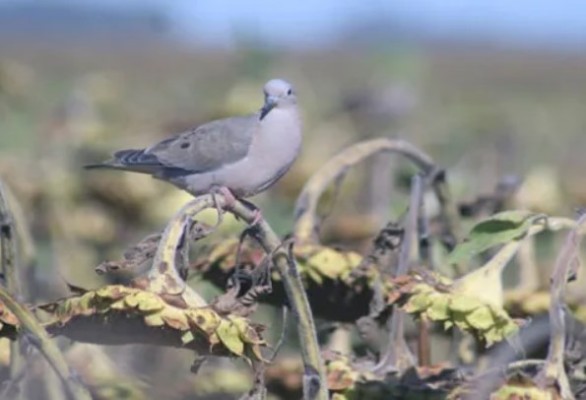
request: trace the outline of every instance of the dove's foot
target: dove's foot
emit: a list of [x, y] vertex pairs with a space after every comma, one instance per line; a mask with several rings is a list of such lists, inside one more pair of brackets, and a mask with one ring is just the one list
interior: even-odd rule
[[261, 211], [257, 206], [250, 202], [246, 200], [242, 199], [240, 199], [241, 203], [245, 205], [253, 214], [253, 218], [251, 222], [249, 223], [249, 227], [256, 227], [259, 222], [263, 219], [263, 216]]
[[253, 219], [251, 223], [249, 224], [251, 228], [252, 227], [256, 226], [263, 218], [261, 211], [257, 208], [254, 210], [253, 211]]
[[230, 190], [225, 186], [219, 186], [212, 188], [211, 193], [214, 194], [221, 194], [225, 199], [225, 201], [224, 208], [228, 209], [233, 208], [236, 203], [236, 198]]
[[[225, 209], [229, 210], [235, 206], [236, 202], [236, 198], [228, 188], [224, 186], [214, 186], [210, 191], [214, 205], [218, 214], [218, 219], [215, 225], [211, 230], [215, 230], [223, 221], [223, 214]], [[225, 198], [224, 207], [221, 207], [216, 196], [220, 194]]]
[[[218, 212], [220, 221], [218, 221], [218, 225], [221, 221], [223, 210], [230, 210], [235, 206], [237, 199], [230, 190], [230, 189], [224, 186], [214, 186], [210, 192], [213, 198], [214, 204]], [[249, 227], [255, 227], [263, 218], [262, 214], [259, 208], [252, 203], [244, 199], [240, 198], [239, 201], [247, 208], [253, 213], [253, 220], [249, 223]], [[224, 208], [220, 207], [216, 197], [217, 194], [221, 194], [225, 199]]]

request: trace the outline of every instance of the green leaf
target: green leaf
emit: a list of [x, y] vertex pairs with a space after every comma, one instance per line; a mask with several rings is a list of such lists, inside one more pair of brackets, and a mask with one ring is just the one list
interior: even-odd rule
[[537, 218], [542, 216], [528, 211], [516, 210], [512, 211], [506, 211], [496, 214], [474, 226], [466, 240], [458, 245], [448, 256], [448, 262], [451, 264], [459, 264], [492, 247], [522, 238]]

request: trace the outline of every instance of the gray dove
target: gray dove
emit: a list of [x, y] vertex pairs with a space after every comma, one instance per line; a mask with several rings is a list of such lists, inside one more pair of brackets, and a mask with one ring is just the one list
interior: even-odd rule
[[221, 193], [225, 195], [228, 203], [254, 195], [267, 189], [287, 172], [297, 157], [300, 150], [302, 138], [301, 122], [298, 110], [296, 94], [290, 84], [280, 79], [274, 79], [267, 82], [263, 88], [265, 100], [263, 107], [256, 113], [211, 121], [164, 140], [144, 149], [129, 149], [115, 152], [112, 159], [99, 164], [85, 166], [90, 169], [99, 168], [114, 169], [148, 174], [157, 179], [167, 181], [196, 196], [207, 193]]

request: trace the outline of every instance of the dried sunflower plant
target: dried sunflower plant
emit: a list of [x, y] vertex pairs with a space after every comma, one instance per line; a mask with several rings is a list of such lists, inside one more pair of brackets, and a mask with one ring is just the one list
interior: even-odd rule
[[[129, 271], [134, 277], [123, 284], [111, 284], [91, 290], [71, 287], [72, 295], [43, 304], [26, 304], [22, 299], [27, 282], [18, 278], [27, 235], [24, 221], [14, 211], [19, 205], [6, 186], [0, 186], [0, 232], [2, 279], [0, 290], [0, 335], [7, 340], [9, 359], [3, 367], [2, 399], [23, 396], [25, 383], [34, 379], [36, 366], [43, 357], [59, 379], [47, 382], [45, 390], [70, 399], [148, 398], [148, 388], [127, 389], [125, 397], [88, 373], [79, 374], [67, 359], [70, 348], [58, 339], [102, 345], [144, 344], [177, 348], [194, 353], [193, 373], [197, 373], [203, 361], [213, 358], [242, 359], [252, 373], [246, 390], [226, 396], [247, 398], [368, 399], [410, 398], [415, 399], [579, 399], [585, 387], [584, 366], [575, 353], [581, 338], [571, 334], [568, 324], [579, 323], [582, 304], [567, 304], [564, 295], [567, 283], [579, 275], [579, 245], [586, 217], [564, 218], [510, 208], [514, 188], [500, 185], [494, 192], [467, 203], [454, 201], [445, 171], [420, 149], [405, 141], [380, 138], [354, 144], [327, 162], [308, 180], [296, 202], [294, 224], [284, 239], [264, 219], [244, 230], [239, 236], [211, 238], [215, 228], [198, 218], [205, 209], [216, 209], [251, 224], [256, 216], [244, 203], [228, 204], [222, 195], [203, 195], [187, 203], [163, 229], [128, 247], [121, 260], [102, 262], [95, 271], [106, 275]], [[369, 157], [381, 154], [404, 158], [415, 168], [408, 182], [408, 203], [401, 217], [386, 223], [365, 251], [351, 250], [320, 241], [324, 217], [319, 207], [328, 188], [337, 188], [347, 172]], [[522, 248], [536, 246], [536, 237], [563, 230], [569, 231], [553, 268], [543, 313], [550, 314], [545, 328], [548, 346], [544, 358], [523, 358], [525, 338], [533, 326], [525, 307], [540, 290], [502, 285], [507, 265], [536, 269], [536, 260], [513, 262]], [[285, 326], [289, 312], [296, 328], [299, 356], [288, 367], [277, 353], [288, 336], [283, 332], [278, 343], [270, 344], [266, 338], [267, 327], [253, 320], [259, 302], [283, 308]], [[330, 323], [329, 338], [353, 326], [356, 338], [339, 346], [321, 339], [324, 322]], [[188, 282], [194, 275], [223, 289], [221, 294], [208, 300]], [[196, 252], [189, 250], [204, 239], [210, 243]], [[437, 355], [440, 348], [449, 349], [440, 360]], [[214, 388], [224, 393], [221, 381]]]

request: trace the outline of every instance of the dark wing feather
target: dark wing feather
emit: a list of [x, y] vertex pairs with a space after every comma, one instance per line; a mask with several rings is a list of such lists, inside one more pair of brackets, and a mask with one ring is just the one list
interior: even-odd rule
[[144, 150], [139, 150], [130, 149], [118, 151], [113, 154], [113, 158], [118, 162], [124, 165], [147, 166], [163, 166], [156, 157], [151, 154], [146, 154]]
[[90, 169], [117, 169], [143, 173], [152, 174], [158, 174], [166, 167], [158, 161], [157, 158], [152, 155], [146, 154], [143, 149], [128, 149], [115, 152], [113, 158], [102, 163], [87, 165], [83, 168]]

